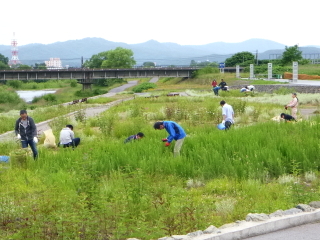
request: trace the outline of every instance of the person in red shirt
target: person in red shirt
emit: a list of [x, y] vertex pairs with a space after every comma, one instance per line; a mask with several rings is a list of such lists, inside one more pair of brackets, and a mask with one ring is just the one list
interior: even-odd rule
[[213, 88], [217, 86], [217, 81], [214, 79], [212, 82], [212, 86]]

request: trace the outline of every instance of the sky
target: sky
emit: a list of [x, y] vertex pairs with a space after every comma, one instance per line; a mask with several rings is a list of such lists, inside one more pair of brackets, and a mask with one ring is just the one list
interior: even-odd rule
[[170, 42], [182, 45], [202, 45], [217, 42], [237, 43], [256, 38], [271, 40], [289, 46], [297, 44], [301, 46], [314, 45], [320, 45], [320, 37], [316, 9], [318, 5], [316, 0], [293, 1], [285, 0], [231, 0], [227, 1], [207, 0], [162, 0], [158, 1], [142, 0], [91, 0], [87, 1], [63, 0], [53, 0], [49, 1], [37, 0], [12, 0], [1, 1], [0, 45], [10, 45], [14, 33], [19, 46], [34, 43], [50, 44], [50, 43], [94, 37], [102, 38], [114, 42], [121, 42], [131, 44], [141, 43], [151, 40], [155, 40], [159, 42]]

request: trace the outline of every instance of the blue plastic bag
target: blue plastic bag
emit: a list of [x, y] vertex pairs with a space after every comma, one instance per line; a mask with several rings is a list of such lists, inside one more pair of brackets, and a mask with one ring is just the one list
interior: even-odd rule
[[220, 130], [225, 130], [225, 125], [222, 123], [221, 123], [217, 125], [217, 128]]
[[8, 156], [0, 156], [0, 162], [9, 162], [10, 157]]

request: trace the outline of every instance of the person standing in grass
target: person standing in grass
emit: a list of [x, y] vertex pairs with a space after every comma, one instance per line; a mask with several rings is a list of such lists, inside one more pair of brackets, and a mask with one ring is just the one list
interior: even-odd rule
[[225, 130], [228, 130], [234, 122], [234, 112], [232, 106], [228, 104], [223, 100], [220, 103], [221, 108], [222, 106], [222, 115], [223, 117], [222, 124], [226, 125], [225, 126]]
[[34, 121], [31, 117], [29, 117], [26, 110], [21, 110], [20, 113], [20, 118], [16, 121], [15, 128], [16, 137], [21, 141], [22, 148], [28, 148], [28, 144], [32, 150], [34, 160], [36, 160], [38, 156], [38, 153], [36, 145], [38, 141], [37, 134], [37, 128]]
[[292, 93], [292, 99], [290, 103], [285, 106], [285, 110], [286, 109], [289, 107], [291, 108], [291, 112], [292, 118], [293, 116], [296, 120], [297, 118], [297, 114], [298, 108], [297, 110], [298, 104], [299, 102], [297, 97], [297, 93]]
[[136, 135], [132, 135], [127, 138], [124, 142], [125, 143], [131, 142], [132, 140], [136, 140], [140, 139], [144, 137], [144, 134], [142, 132], [138, 132]]
[[74, 137], [73, 126], [71, 125], [66, 125], [66, 127], [61, 130], [59, 140], [60, 141], [58, 145], [62, 144], [64, 149], [66, 147], [72, 146], [72, 148], [77, 147], [80, 143], [80, 138], [76, 138]]
[[184, 140], [186, 136], [186, 134], [183, 128], [177, 123], [173, 121], [164, 121], [160, 122], [156, 122], [154, 125], [154, 129], [159, 130], [165, 129], [169, 134], [169, 135], [166, 139], [162, 139], [163, 143], [164, 141], [166, 147], [170, 146], [171, 143], [174, 139], [176, 142], [174, 148], [174, 156], [178, 156], [180, 155], [180, 151]]

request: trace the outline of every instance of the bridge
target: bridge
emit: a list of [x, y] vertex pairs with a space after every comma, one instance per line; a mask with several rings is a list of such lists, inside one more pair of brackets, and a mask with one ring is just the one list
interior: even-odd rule
[[62, 69], [40, 70], [16, 70], [12, 69], [8, 70], [0, 70], [0, 81], [15, 80], [31, 81], [32, 80], [55, 80], [72, 79], [76, 79], [80, 81], [84, 79], [88, 79], [93, 80], [97, 79], [118, 78], [148, 78], [157, 76], [160, 77], [191, 77], [193, 71], [194, 72], [200, 68], [189, 67], [185, 67], [181, 68], [175, 67], [177, 68], [142, 68], [120, 69]]

